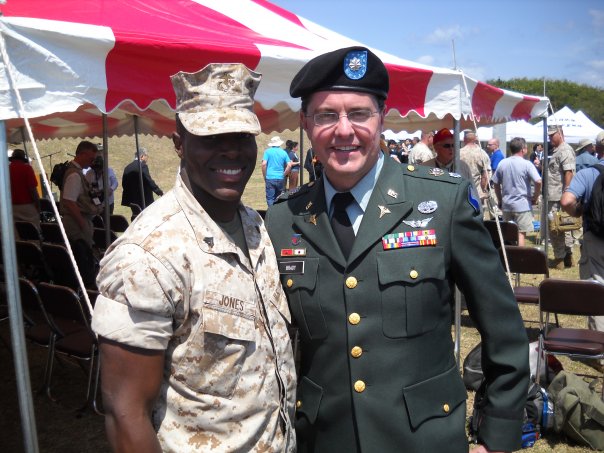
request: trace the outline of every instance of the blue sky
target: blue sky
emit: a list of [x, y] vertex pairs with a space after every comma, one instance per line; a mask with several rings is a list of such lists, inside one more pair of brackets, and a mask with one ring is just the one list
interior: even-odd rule
[[454, 67], [452, 39], [454, 39], [457, 67], [472, 77], [482, 81], [495, 78], [507, 79], [522, 77], [535, 78], [564, 79], [604, 89], [604, 0], [507, 0], [503, 1], [481, 0], [421, 0], [268, 0], [289, 11], [369, 46], [406, 59], [431, 65], [450, 68]]

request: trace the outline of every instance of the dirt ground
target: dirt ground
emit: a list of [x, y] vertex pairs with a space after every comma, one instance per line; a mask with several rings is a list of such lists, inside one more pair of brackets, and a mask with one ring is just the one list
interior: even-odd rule
[[[43, 383], [47, 349], [27, 342], [30, 378], [34, 393], [33, 398], [39, 449], [43, 453], [50, 452], [73, 453], [91, 452], [100, 453], [110, 451], [104, 430], [104, 419], [91, 410], [77, 411], [85, 402], [87, 378], [86, 370], [67, 360], [56, 362], [53, 374], [53, 395], [59, 402], [54, 404], [45, 394], [35, 392]], [[17, 397], [17, 389], [13, 358], [10, 346], [10, 330], [8, 321], [0, 323], [0, 451], [4, 453], [20, 453], [24, 451], [21, 421]]]

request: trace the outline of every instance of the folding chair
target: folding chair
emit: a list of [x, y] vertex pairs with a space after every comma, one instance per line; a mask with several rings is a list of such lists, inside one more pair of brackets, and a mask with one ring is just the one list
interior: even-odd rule
[[126, 231], [129, 225], [128, 220], [123, 215], [115, 214], [110, 216], [110, 227], [111, 231], [116, 232], [121, 232], [119, 233]]
[[[64, 286], [45, 283], [40, 283], [39, 288], [40, 298], [51, 322], [53, 333], [57, 336], [54, 345], [54, 352], [74, 359], [81, 365], [82, 361], [88, 361], [86, 401], [82, 408], [85, 408], [88, 403], [92, 403], [94, 410], [96, 410], [96, 401], [98, 376], [93, 387], [93, 376], [98, 373], [97, 359], [98, 353], [98, 346], [96, 337], [90, 327], [88, 310], [81, 304], [79, 296], [70, 288]], [[48, 379], [46, 389], [48, 396], [52, 398], [51, 391], [51, 384], [54, 359], [53, 355], [48, 366]], [[69, 333], [61, 326], [65, 323], [72, 324], [78, 328]]]
[[514, 292], [516, 299], [518, 303], [539, 304], [539, 288], [536, 286], [520, 285], [520, 274], [542, 275], [544, 280], [549, 278], [549, 269], [547, 263], [547, 258], [544, 252], [534, 247], [509, 245], [499, 249], [501, 261], [505, 269], [505, 264], [503, 254], [505, 249], [507, 257], [510, 272], [516, 274]]
[[103, 254], [108, 247], [117, 239], [117, 235], [112, 231], [110, 229], [110, 238], [108, 244], [106, 240], [105, 230], [100, 228], [94, 228], [93, 235], [93, 240], [95, 245], [99, 250]]
[[26, 241], [33, 241], [42, 242], [42, 239], [40, 231], [33, 223], [26, 221], [15, 221], [15, 226], [18, 233], [20, 239]]
[[60, 285], [67, 286], [77, 291], [79, 288], [79, 283], [76, 275], [76, 271], [73, 266], [67, 250], [65, 246], [56, 244], [44, 243], [42, 245], [42, 253], [45, 261], [51, 271], [51, 278], [53, 283]]
[[44, 242], [56, 244], [64, 245], [65, 242], [61, 233], [60, 227], [57, 223], [43, 222], [41, 224], [41, 229]]
[[[540, 324], [539, 347], [537, 370], [537, 379], [539, 379], [542, 352], [545, 358], [549, 355], [564, 355], [574, 358], [599, 360], [604, 359], [604, 332], [587, 329], [563, 328], [559, 327], [549, 328], [549, 313], [583, 316], [604, 316], [604, 285], [592, 280], [570, 280], [546, 279], [539, 285], [540, 305]], [[604, 384], [604, 374], [601, 372], [601, 376]], [[604, 385], [601, 393], [604, 399]]]
[[18, 267], [19, 267], [19, 275], [35, 282], [44, 281], [48, 281], [50, 277], [50, 272], [47, 266], [42, 253], [41, 247], [35, 242], [17, 240], [15, 243]]
[[[503, 239], [505, 245], [518, 245], [518, 227], [514, 222], [509, 222], [499, 221]], [[496, 248], [498, 248], [502, 245], [500, 240], [496, 222], [495, 220], [485, 220], [484, 224], [488, 231]]]

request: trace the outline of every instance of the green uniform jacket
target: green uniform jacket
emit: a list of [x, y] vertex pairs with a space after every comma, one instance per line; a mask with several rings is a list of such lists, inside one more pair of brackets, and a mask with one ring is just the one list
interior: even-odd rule
[[[431, 175], [428, 168], [402, 165], [386, 158], [347, 262], [333, 235], [328, 216], [322, 178], [272, 207], [267, 213], [266, 224], [280, 264], [281, 279], [301, 338], [301, 365], [297, 399], [296, 426], [299, 452], [467, 452], [468, 445], [465, 433], [466, 391], [455, 363], [451, 330], [454, 283], [465, 295], [469, 312], [483, 339], [483, 368], [488, 383], [486, 415], [480, 428], [479, 439], [493, 450], [512, 450], [520, 447], [522, 418], [529, 378], [527, 337], [520, 314], [496, 250], [470, 195], [470, 183], [450, 173]], [[385, 249], [382, 242], [383, 235], [434, 229], [437, 245]], [[425, 227], [416, 228], [402, 221], [430, 219]], [[424, 201], [437, 202], [434, 212], [418, 207]]]

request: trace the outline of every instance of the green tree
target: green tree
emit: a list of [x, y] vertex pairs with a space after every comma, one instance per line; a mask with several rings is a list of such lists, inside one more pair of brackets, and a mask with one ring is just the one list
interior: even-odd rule
[[[550, 100], [550, 101], [555, 112], [566, 105], [574, 111], [582, 110], [594, 123], [601, 127], [604, 127], [604, 90], [583, 84], [579, 84], [565, 80], [552, 80], [546, 79], [545, 84], [545, 94]], [[486, 81], [490, 84], [494, 86], [519, 92], [528, 95], [543, 95], [544, 87], [544, 83], [543, 79], [514, 78], [516, 79], [503, 80], [499, 79]]]

